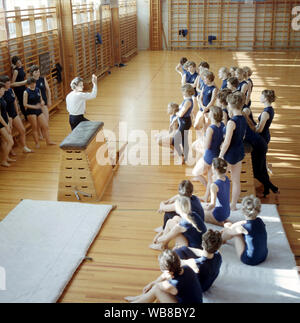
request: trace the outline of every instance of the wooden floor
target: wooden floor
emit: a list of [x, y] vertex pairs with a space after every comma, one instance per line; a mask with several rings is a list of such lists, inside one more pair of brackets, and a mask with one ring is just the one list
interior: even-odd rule
[[[272, 126], [272, 140], [269, 147], [268, 161], [273, 164], [273, 173], [272, 180], [281, 190], [278, 207], [291, 247], [300, 266], [300, 200], [299, 196], [300, 186], [299, 176], [300, 172], [300, 58], [298, 52], [264, 52], [252, 53], [221, 51], [174, 52], [141, 52], [124, 67], [112, 69], [112, 73], [99, 81], [98, 98], [88, 103], [87, 118], [104, 121], [106, 129], [117, 130], [121, 121], [127, 123], [128, 131], [141, 129], [150, 135], [151, 130], [168, 128], [168, 118], [166, 108], [169, 101], [181, 103], [179, 75], [173, 69], [183, 55], [198, 63], [202, 60], [207, 60], [215, 73], [221, 66], [248, 65], [255, 71], [253, 78], [255, 86], [252, 100], [255, 119], [263, 108], [259, 101], [261, 91], [266, 88], [274, 89], [278, 97], [275, 107], [276, 116]], [[124, 296], [139, 293], [145, 283], [159, 275], [157, 261], [158, 253], [147, 248], [154, 234], [152, 229], [161, 224], [162, 216], [156, 213], [160, 201], [176, 193], [178, 184], [185, 176], [187, 166], [120, 166], [104, 196], [103, 203], [117, 204], [118, 208], [108, 218], [88, 254], [94, 261], [86, 261], [76, 273], [61, 298], [60, 302], [122, 302]], [[34, 154], [28, 155], [19, 154], [17, 163], [9, 169], [0, 168], [0, 220], [23, 199], [35, 199], [56, 200], [60, 154], [59, 147], [45, 148], [44, 142], [41, 149]], [[68, 117], [63, 104], [60, 111], [51, 118], [50, 126], [53, 139], [59, 144], [69, 132]], [[203, 188], [199, 184], [195, 186], [196, 194], [203, 194]], [[265, 203], [274, 203], [275, 199], [272, 195]], [[135, 144], [129, 142], [129, 150]], [[29, 145], [33, 145], [30, 137]]]

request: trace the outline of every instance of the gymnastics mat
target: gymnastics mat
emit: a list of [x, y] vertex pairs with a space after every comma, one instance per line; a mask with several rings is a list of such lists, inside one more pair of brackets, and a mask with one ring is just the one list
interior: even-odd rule
[[[204, 302], [215, 303], [300, 303], [300, 288], [299, 277], [294, 256], [290, 248], [285, 232], [275, 205], [269, 205], [263, 204], [260, 216], [266, 225], [268, 237], [268, 248], [269, 252], [266, 261], [257, 266], [249, 266], [244, 264], [239, 260], [235, 251], [233, 240], [222, 246], [220, 250], [223, 261], [221, 268], [220, 274], [214, 284], [204, 295]], [[229, 220], [233, 222], [239, 221], [245, 219], [240, 210], [231, 213]], [[207, 227], [216, 230], [220, 230], [220, 227], [208, 224]], [[242, 207], [238, 204], [238, 208]]]
[[56, 302], [77, 268], [84, 259], [89, 248], [99, 231], [106, 218], [112, 209], [112, 205], [99, 205], [64, 202], [23, 200], [6, 217], [0, 224], [0, 278], [2, 285], [0, 283], [0, 303], [20, 302], [25, 303], [49, 303]]

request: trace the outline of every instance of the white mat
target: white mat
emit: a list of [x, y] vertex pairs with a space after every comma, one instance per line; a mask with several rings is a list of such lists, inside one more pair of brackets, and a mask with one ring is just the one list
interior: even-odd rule
[[[295, 260], [286, 237], [282, 224], [275, 205], [262, 205], [262, 211], [260, 216], [265, 223], [268, 235], [268, 248], [269, 252], [268, 257], [265, 262], [255, 267], [244, 265], [238, 258], [235, 252], [233, 241], [229, 241], [229, 245], [223, 245], [220, 251], [222, 255], [223, 261], [220, 274], [211, 289], [204, 294], [204, 302], [230, 302], [234, 303], [239, 302], [262, 302], [275, 303], [300, 302], [300, 285]], [[238, 210], [230, 215], [230, 220], [234, 222], [245, 219]], [[208, 227], [218, 230], [221, 228], [209, 224]]]
[[23, 200], [0, 224], [0, 266], [4, 267], [6, 275], [6, 290], [0, 290], [0, 302], [56, 302], [77, 268], [85, 257], [86, 253], [101, 227], [105, 219], [111, 210], [112, 205], [97, 205], [76, 203]]

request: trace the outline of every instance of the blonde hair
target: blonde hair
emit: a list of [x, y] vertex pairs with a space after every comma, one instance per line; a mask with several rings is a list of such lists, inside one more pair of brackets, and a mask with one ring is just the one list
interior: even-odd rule
[[185, 196], [178, 196], [175, 202], [175, 209], [179, 214], [183, 213], [188, 215], [187, 216], [189, 220], [193, 226], [198, 232], [202, 232], [200, 228], [198, 228], [198, 226], [195, 220], [193, 215], [192, 215], [190, 198], [189, 198]]
[[241, 68], [237, 68], [235, 72], [236, 73], [243, 76], [245, 79], [247, 77], [246, 72]]
[[181, 87], [182, 92], [183, 92], [189, 96], [193, 96], [195, 94], [195, 90], [193, 86], [190, 84], [186, 84]]
[[226, 74], [227, 78], [230, 76], [230, 73], [227, 67], [222, 67], [219, 69], [219, 73]]
[[245, 100], [245, 95], [243, 93], [239, 92], [234, 92], [236, 93], [229, 94], [227, 98], [227, 101], [232, 107], [233, 108], [240, 110], [241, 110], [244, 104]]
[[261, 210], [261, 202], [258, 198], [253, 195], [251, 195], [243, 198], [242, 203], [242, 211], [244, 215], [248, 218], [253, 219], [255, 219], [260, 212]]
[[253, 73], [253, 72], [250, 67], [246, 66], [244, 67], [243, 68], [244, 72], [248, 74], [247, 75], [249, 78]]

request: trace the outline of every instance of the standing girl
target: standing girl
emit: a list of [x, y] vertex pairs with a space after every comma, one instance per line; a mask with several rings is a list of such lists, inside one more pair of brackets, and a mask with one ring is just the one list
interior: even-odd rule
[[29, 78], [27, 81], [28, 88], [24, 91], [23, 100], [24, 106], [26, 109], [27, 118], [31, 125], [32, 129], [33, 137], [37, 148], [39, 148], [38, 125], [40, 126], [43, 135], [46, 140], [47, 145], [55, 145], [55, 143], [51, 141], [49, 134], [49, 130], [47, 122], [45, 117], [42, 111], [42, 107], [44, 104], [41, 94], [40, 89], [36, 87], [36, 80], [33, 78]]
[[243, 69], [239, 68], [237, 68], [235, 72], [235, 75], [239, 82], [239, 84], [237, 88], [237, 90], [241, 92], [247, 97], [248, 85], [247, 81], [245, 80], [246, 76], [246, 74]]
[[0, 115], [0, 128], [1, 142], [1, 146], [3, 153], [2, 157], [1, 166], [5, 167], [9, 167], [10, 166], [9, 162], [15, 161], [9, 158], [9, 154], [13, 146], [14, 142], [11, 134], [11, 130], [6, 109], [7, 104], [3, 97], [5, 92], [5, 85], [4, 83], [0, 83]]
[[40, 70], [38, 66], [37, 65], [33, 65], [32, 67], [31, 65], [29, 72], [31, 77], [33, 77], [36, 81], [36, 87], [40, 90], [42, 98], [44, 102], [44, 106], [43, 104], [42, 109], [44, 115], [47, 122], [48, 124], [49, 120], [49, 112], [48, 108], [52, 105], [51, 98], [51, 91], [47, 81], [46, 78], [40, 75]]
[[[185, 84], [182, 88], [183, 101], [179, 108], [179, 112], [177, 112], [179, 127], [176, 132], [174, 138], [173, 136], [172, 144], [175, 148], [179, 156], [183, 156], [185, 162], [188, 158], [189, 149], [188, 136], [188, 132], [192, 124], [191, 119], [191, 115], [193, 108], [193, 101], [192, 97], [194, 93], [194, 88], [189, 84]], [[181, 143], [183, 148], [183, 153], [181, 147]]]
[[26, 120], [27, 120], [26, 110], [23, 103], [23, 94], [26, 89], [26, 87], [23, 83], [21, 86], [13, 83], [18, 82], [24, 82], [26, 79], [26, 74], [23, 68], [22, 62], [18, 56], [13, 56], [15, 57], [12, 57], [13, 70], [12, 83], [13, 88], [14, 86], [16, 97], [17, 97], [20, 108]]
[[0, 82], [4, 83], [5, 85], [5, 92], [3, 97], [7, 104], [7, 113], [9, 118], [10, 126], [11, 129], [16, 128], [20, 136], [20, 140], [23, 150], [24, 153], [30, 153], [33, 151], [27, 147], [26, 142], [26, 132], [24, 126], [20, 117], [18, 113], [18, 106], [16, 101], [15, 94], [13, 90], [10, 86], [10, 80], [8, 76], [1, 76], [0, 78]]
[[[203, 158], [198, 161], [193, 170], [193, 175], [196, 176], [194, 179], [200, 181], [206, 188], [206, 192], [203, 199], [206, 203], [209, 195], [210, 185], [212, 181], [212, 177], [211, 166], [214, 158], [219, 156], [220, 151], [220, 147], [223, 141], [223, 133], [224, 125], [222, 122], [223, 117], [223, 113], [220, 107], [213, 106], [210, 110], [209, 115], [210, 120], [211, 124], [207, 129], [205, 136], [205, 140], [204, 147], [205, 150]], [[207, 172], [207, 182], [203, 175]]]
[[233, 116], [228, 122], [226, 128], [226, 132], [224, 142], [221, 148], [221, 151], [219, 157], [225, 159], [229, 165], [231, 172], [232, 187], [232, 191], [231, 210], [236, 210], [236, 204], [239, 198], [240, 192], [240, 176], [242, 164], [242, 161], [244, 157], [244, 146], [243, 142], [246, 132], [247, 127], [247, 123], [243, 115], [241, 110], [244, 104], [245, 96], [239, 92], [235, 92], [237, 93], [230, 94], [227, 99], [229, 108]]
[[226, 87], [227, 89], [227, 81], [230, 76], [231, 76], [229, 71], [227, 67], [221, 67], [219, 70], [218, 75], [220, 80], [221, 79], [222, 81], [221, 90], [225, 89]]

